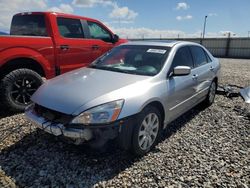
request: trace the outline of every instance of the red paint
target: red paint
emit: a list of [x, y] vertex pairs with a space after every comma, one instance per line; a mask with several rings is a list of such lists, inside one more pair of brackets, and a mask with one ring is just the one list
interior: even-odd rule
[[[7, 66], [10, 61], [20, 58], [27, 58], [32, 59], [38, 63], [42, 67], [44, 72], [47, 79], [49, 79], [56, 76], [55, 67], [60, 68], [61, 73], [63, 73], [77, 68], [86, 66], [92, 62], [95, 59], [115, 46], [128, 41], [124, 39], [119, 39], [119, 41], [115, 43], [107, 42], [98, 39], [82, 38], [83, 39], [66, 38], [62, 37], [59, 32], [56, 17], [70, 18], [84, 20], [93, 22], [97, 23], [109, 31], [112, 36], [115, 34], [111, 31], [99, 21], [89, 18], [66, 14], [61, 13], [43, 12], [36, 12], [30, 14], [44, 14], [46, 23], [47, 30], [49, 37], [15, 36], [0, 36], [0, 72], [2, 67]], [[66, 50], [61, 49], [61, 45], [68, 45], [69, 48]], [[93, 48], [94, 45], [98, 45], [100, 47], [97, 49]]]

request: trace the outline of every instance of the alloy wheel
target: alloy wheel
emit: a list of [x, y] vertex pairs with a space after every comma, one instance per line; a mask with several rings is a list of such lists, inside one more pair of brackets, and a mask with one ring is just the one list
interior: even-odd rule
[[211, 104], [214, 100], [216, 91], [216, 86], [215, 82], [212, 82], [211, 87], [210, 85], [209, 97], [209, 101]]
[[30, 98], [32, 95], [37, 89], [40, 85], [37, 81], [31, 78], [27, 77], [22, 77], [18, 79], [13, 83], [11, 90], [10, 95], [13, 100], [14, 101], [18, 104], [22, 104], [26, 105], [30, 103]]
[[139, 130], [138, 139], [139, 147], [144, 151], [148, 149], [153, 145], [158, 134], [160, 124], [158, 116], [154, 113], [150, 113], [144, 118], [142, 122]]

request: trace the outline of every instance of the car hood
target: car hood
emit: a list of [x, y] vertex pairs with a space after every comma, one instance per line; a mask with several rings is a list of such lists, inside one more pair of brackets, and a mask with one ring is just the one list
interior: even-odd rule
[[[147, 76], [145, 76], [128, 74], [109, 71], [90, 68], [82, 68], [62, 75], [48, 81], [43, 84], [34, 94], [31, 99], [34, 102], [40, 105], [53, 110], [67, 114], [73, 114], [75, 110], [87, 103], [97, 98], [125, 87], [139, 82], [151, 78]], [[121, 100], [125, 94], [122, 93], [120, 97]], [[109, 101], [116, 100], [117, 99], [109, 99]], [[108, 101], [103, 101], [103, 103], [108, 102]]]

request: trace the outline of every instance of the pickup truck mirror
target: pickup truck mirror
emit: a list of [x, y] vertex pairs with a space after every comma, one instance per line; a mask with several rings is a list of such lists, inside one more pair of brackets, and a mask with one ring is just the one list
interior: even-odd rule
[[119, 41], [119, 36], [115, 34], [113, 36], [113, 41], [111, 42], [115, 43]]
[[174, 68], [173, 72], [173, 76], [182, 76], [189, 75], [191, 72], [191, 67], [187, 66], [178, 66]]

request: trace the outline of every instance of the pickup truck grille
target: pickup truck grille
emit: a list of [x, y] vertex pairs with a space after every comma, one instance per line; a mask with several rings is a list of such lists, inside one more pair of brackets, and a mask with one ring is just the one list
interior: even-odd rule
[[69, 123], [73, 118], [73, 116], [69, 115], [59, 112], [52, 110], [37, 104], [35, 104], [34, 110], [37, 114], [38, 115], [44, 118], [49, 121], [53, 121], [52, 122], [65, 124]]

